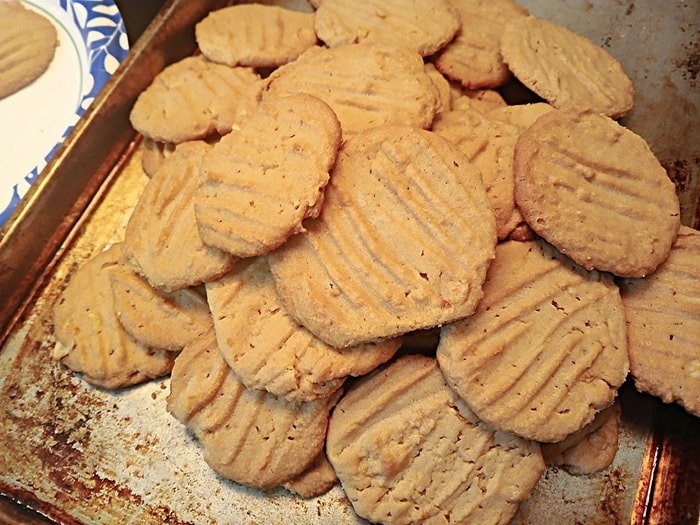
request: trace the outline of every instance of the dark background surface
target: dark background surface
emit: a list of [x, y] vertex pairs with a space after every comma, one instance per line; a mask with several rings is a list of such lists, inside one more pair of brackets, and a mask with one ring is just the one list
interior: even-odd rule
[[129, 39], [130, 45], [134, 44], [157, 13], [165, 2], [165, 0], [115, 0], [123, 19]]

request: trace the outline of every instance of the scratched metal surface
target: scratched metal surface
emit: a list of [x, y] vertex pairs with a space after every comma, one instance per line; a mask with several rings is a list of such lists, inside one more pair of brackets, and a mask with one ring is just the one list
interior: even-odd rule
[[[167, 378], [119, 392], [95, 390], [50, 360], [53, 342], [49, 308], [74, 270], [106, 245], [122, 238], [125, 222], [146, 180], [140, 168], [139, 148], [126, 153], [113, 181], [87, 216], [39, 295], [32, 302], [28, 317], [16, 326], [0, 353], [0, 490], [32, 505], [59, 523], [231, 523], [348, 524], [361, 523], [338, 487], [322, 497], [304, 500], [280, 491], [260, 492], [218, 478], [204, 463], [198, 444], [187, 431], [164, 410], [169, 387]], [[698, 2], [640, 2], [522, 1], [533, 13], [557, 21], [604, 45], [621, 60], [637, 88], [637, 107], [625, 122], [646, 138], [674, 177], [684, 203], [684, 222], [691, 225], [698, 219], [698, 138], [697, 126]], [[623, 422], [619, 454], [611, 468], [594, 476], [574, 477], [559, 469], [548, 469], [533, 495], [515, 519], [514, 523], [628, 523], [638, 518], [639, 482], [648, 472], [650, 431], [656, 407], [627, 386], [622, 392]]]

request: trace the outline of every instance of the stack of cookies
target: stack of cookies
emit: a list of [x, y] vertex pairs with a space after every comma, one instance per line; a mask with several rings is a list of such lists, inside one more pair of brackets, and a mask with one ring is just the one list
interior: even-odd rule
[[[606, 468], [615, 457], [620, 411], [615, 395], [630, 371], [637, 387], [700, 416], [700, 233], [682, 225], [674, 186], [644, 140], [615, 121], [633, 106], [634, 89], [614, 57], [565, 28], [534, 17], [510, 0], [316, 0], [313, 10], [293, 11], [260, 4], [239, 4], [212, 12], [195, 27], [200, 53], [167, 67], [139, 97], [130, 116], [133, 126], [144, 138], [143, 169], [150, 178], [128, 222], [124, 237], [76, 272], [55, 307], [56, 358], [95, 385], [117, 389], [171, 373], [168, 410], [196, 435], [208, 465], [227, 479], [261, 489], [281, 486], [305, 497], [320, 495], [339, 481], [358, 515], [377, 523], [507, 523], [532, 492], [548, 462], [582, 474]], [[537, 103], [510, 106], [497, 90], [514, 76], [534, 93]]]

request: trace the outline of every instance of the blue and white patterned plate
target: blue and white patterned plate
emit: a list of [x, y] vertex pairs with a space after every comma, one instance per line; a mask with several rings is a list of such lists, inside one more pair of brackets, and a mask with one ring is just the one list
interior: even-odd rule
[[54, 59], [45, 73], [30, 85], [0, 101], [0, 227], [4, 224], [56, 150], [94, 99], [101, 88], [126, 55], [129, 47], [126, 31], [117, 6], [110, 0], [22, 0], [25, 6], [38, 12], [53, 22], [57, 29], [59, 42]]

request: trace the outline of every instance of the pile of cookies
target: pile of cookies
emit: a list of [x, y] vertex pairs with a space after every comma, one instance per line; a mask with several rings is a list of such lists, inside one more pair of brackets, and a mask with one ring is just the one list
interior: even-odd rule
[[[306, 13], [260, 4], [239, 4], [212, 12], [195, 27], [200, 53], [167, 67], [139, 97], [130, 116], [133, 126], [144, 137], [143, 168], [150, 179], [132, 213], [123, 238], [76, 271], [55, 307], [56, 358], [93, 384], [115, 390], [171, 373], [168, 410], [197, 436], [207, 463], [225, 478], [256, 488], [284, 487], [307, 498], [325, 492], [339, 480], [358, 515], [377, 523], [507, 523], [532, 492], [548, 462], [582, 474], [607, 467], [615, 455], [620, 412], [615, 395], [630, 371], [638, 388], [700, 415], [700, 232], [681, 225], [675, 187], [643, 139], [614, 120], [633, 108], [633, 86], [613, 56], [569, 30], [533, 16], [510, 0], [316, 0]], [[541, 99], [533, 104], [508, 105], [497, 90], [514, 76]]]

